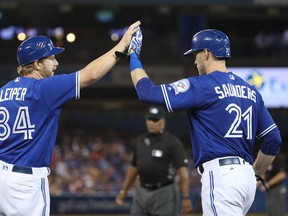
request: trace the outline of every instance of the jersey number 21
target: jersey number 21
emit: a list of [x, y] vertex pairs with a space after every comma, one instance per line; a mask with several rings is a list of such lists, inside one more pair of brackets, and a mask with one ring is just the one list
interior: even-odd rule
[[247, 135], [246, 139], [252, 139], [252, 106], [249, 107], [246, 111], [242, 113], [241, 107], [233, 103], [231, 103], [224, 109], [231, 114], [233, 112], [237, 113], [236, 114], [235, 118], [232, 123], [230, 127], [225, 136], [227, 138], [242, 138], [243, 131], [239, 127], [240, 123], [241, 125], [242, 118], [246, 123], [247, 131]]

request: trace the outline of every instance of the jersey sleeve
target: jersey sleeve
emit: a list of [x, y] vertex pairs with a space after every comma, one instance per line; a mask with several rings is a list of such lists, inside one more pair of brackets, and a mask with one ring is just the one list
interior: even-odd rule
[[164, 104], [164, 101], [162, 93], [161, 88], [159, 85], [155, 85], [149, 78], [143, 78], [137, 83], [136, 88], [139, 100], [141, 100], [147, 102], [158, 104]]
[[56, 110], [60, 108], [68, 101], [74, 99], [79, 99], [80, 97], [80, 79], [79, 72], [75, 72], [75, 73], [68, 74], [58, 75], [43, 79], [39, 83], [41, 91], [41, 94], [47, 105], [49, 107], [53, 110]]
[[182, 79], [177, 81], [169, 84], [163, 84], [162, 83], [161, 88], [165, 102], [166, 105], [169, 112], [173, 112], [173, 110], [182, 109], [199, 108], [205, 105], [206, 98], [207, 98], [205, 85], [204, 87], [202, 84], [202, 77], [190, 77], [192, 78]]
[[281, 138], [280, 133], [277, 126], [274, 122], [270, 114], [264, 104], [263, 100], [261, 100], [260, 103], [259, 107], [261, 107], [259, 111], [258, 118], [258, 122], [259, 122], [256, 134], [256, 138], [260, 140], [261, 140], [262, 144], [261, 146], [261, 150], [264, 154], [271, 155], [275, 155], [279, 152], [282, 142]]
[[202, 77], [191, 77], [193, 78], [182, 79], [172, 83], [168, 84], [155, 85], [150, 79], [146, 78], [141, 79], [137, 84], [136, 88], [138, 96], [140, 100], [152, 103], [161, 104], [165, 104], [167, 108], [168, 112], [172, 112], [178, 109], [185, 109], [204, 106], [207, 98], [210, 98], [206, 95], [207, 91], [205, 91], [206, 87], [202, 85]]

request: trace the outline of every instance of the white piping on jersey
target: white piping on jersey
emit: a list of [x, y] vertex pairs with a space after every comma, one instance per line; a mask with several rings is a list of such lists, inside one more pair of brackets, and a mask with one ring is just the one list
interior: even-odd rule
[[275, 128], [277, 127], [275, 123], [273, 124], [269, 127], [263, 131], [263, 132], [256, 136], [257, 139], [260, 139], [261, 138], [271, 131]]
[[79, 70], [76, 74], [76, 92], [75, 99], [80, 99], [80, 72]]
[[162, 93], [164, 98], [167, 109], [169, 113], [173, 112], [173, 110], [171, 106], [167, 92], [167, 91], [164, 84], [161, 84]]

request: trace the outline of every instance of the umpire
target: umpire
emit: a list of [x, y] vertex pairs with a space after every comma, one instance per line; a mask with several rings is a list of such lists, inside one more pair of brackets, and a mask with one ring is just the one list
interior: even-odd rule
[[[272, 164], [270, 165], [264, 175], [264, 178], [266, 182], [266, 184], [269, 190], [269, 192], [266, 196], [266, 211], [268, 216], [285, 216], [286, 208], [286, 196], [287, 190], [285, 182], [286, 176], [287, 176], [285, 167], [285, 163], [286, 161], [285, 156], [280, 153], [276, 156], [276, 157]], [[260, 190], [264, 192], [265, 189], [262, 184], [261, 186], [260, 184]]]
[[178, 194], [177, 187], [175, 183], [175, 177], [178, 171], [180, 182], [182, 213], [188, 213], [192, 211], [192, 205], [189, 196], [189, 178], [187, 166], [187, 159], [184, 153], [183, 145], [179, 139], [165, 129], [165, 113], [163, 108], [156, 106], [150, 106], [146, 115], [146, 122], [147, 132], [139, 136], [137, 139], [131, 164], [126, 175], [122, 188], [116, 198], [116, 204], [121, 206], [124, 205], [124, 200], [127, 194], [127, 192], [134, 183], [137, 177], [139, 177], [140, 184], [136, 186], [136, 190], [133, 199], [133, 203], [131, 209], [131, 216], [176, 216], [178, 213]]

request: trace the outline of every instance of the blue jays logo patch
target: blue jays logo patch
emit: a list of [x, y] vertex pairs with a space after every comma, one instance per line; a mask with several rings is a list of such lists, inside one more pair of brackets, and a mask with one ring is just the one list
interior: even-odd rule
[[190, 83], [188, 79], [183, 79], [181, 80], [180, 80], [170, 84], [170, 85], [174, 90], [175, 91], [175, 95], [177, 95], [177, 94], [186, 92], [190, 87]]

